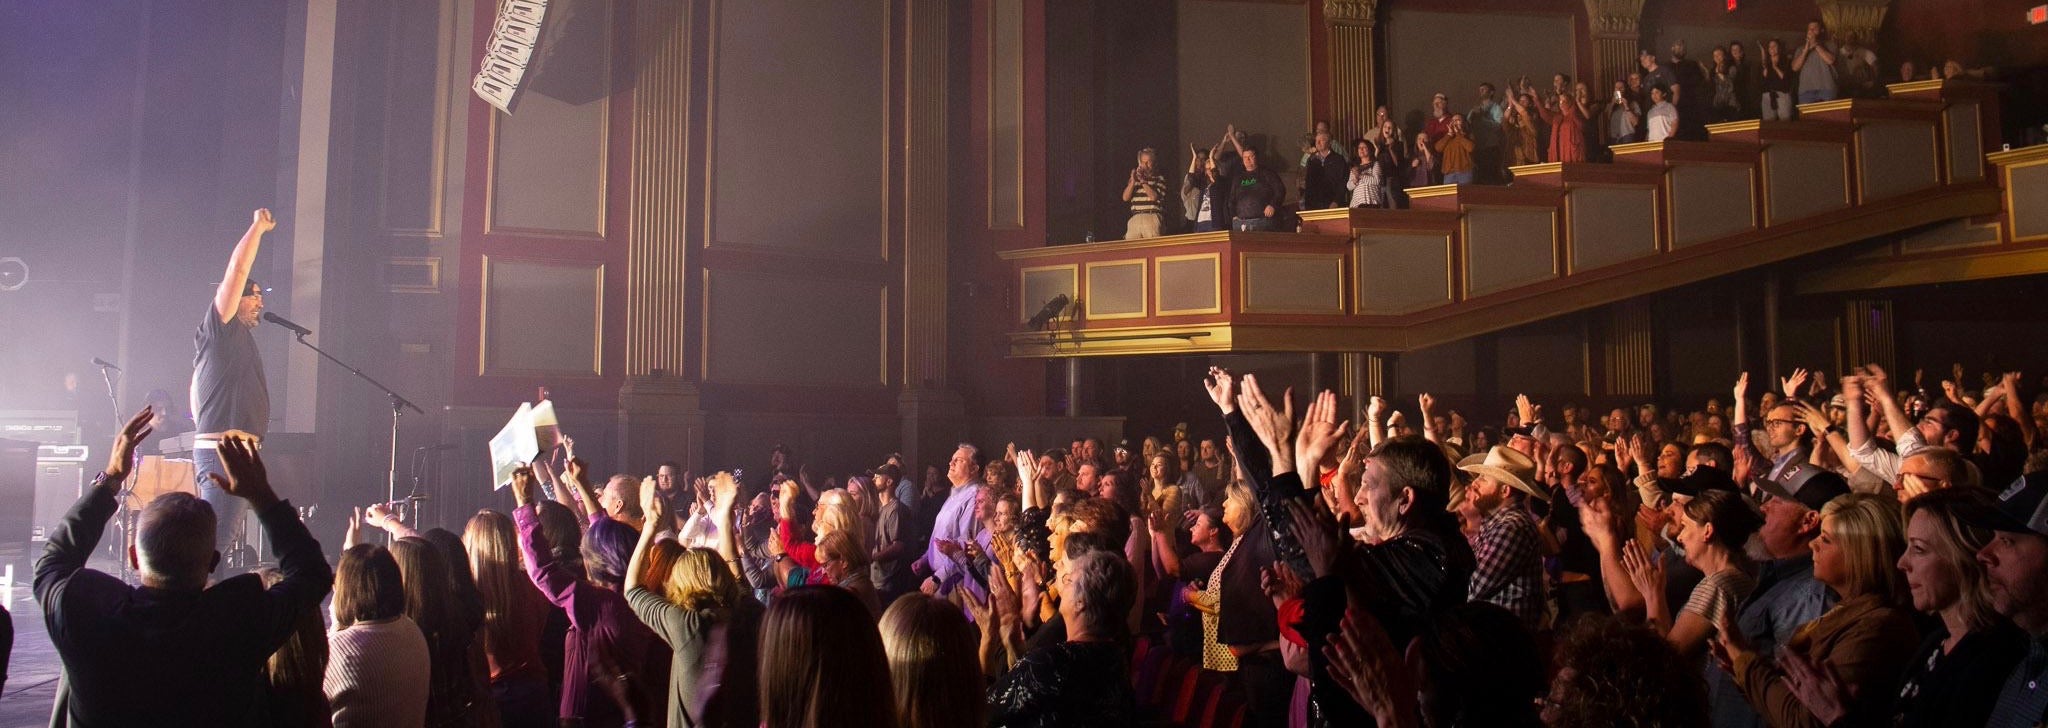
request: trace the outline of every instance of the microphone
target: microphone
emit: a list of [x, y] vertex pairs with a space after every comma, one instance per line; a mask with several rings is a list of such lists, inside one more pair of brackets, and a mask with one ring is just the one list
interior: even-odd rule
[[110, 369], [117, 372], [122, 371], [121, 368], [98, 357], [94, 357], [90, 360], [93, 364], [101, 368]]
[[266, 321], [279, 325], [292, 331], [298, 336], [307, 336], [311, 334], [311, 330], [271, 312], [265, 312], [262, 317]]

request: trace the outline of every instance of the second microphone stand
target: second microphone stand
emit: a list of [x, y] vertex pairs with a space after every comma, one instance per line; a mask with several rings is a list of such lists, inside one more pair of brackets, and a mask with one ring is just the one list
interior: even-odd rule
[[384, 393], [390, 400], [392, 414], [389, 435], [389, 461], [387, 475], [387, 502], [396, 501], [396, 456], [400, 417], [405, 409], [409, 408], [419, 414], [425, 414], [423, 410], [407, 399], [356, 368], [317, 347], [306, 339], [307, 334], [296, 335], [296, 340], [329, 361], [334, 363]]

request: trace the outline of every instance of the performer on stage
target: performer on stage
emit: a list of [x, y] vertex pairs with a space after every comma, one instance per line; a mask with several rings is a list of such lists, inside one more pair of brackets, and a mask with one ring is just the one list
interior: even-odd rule
[[190, 398], [196, 415], [194, 461], [198, 492], [216, 511], [216, 544], [224, 550], [232, 547], [231, 536], [243, 513], [244, 502], [215, 486], [208, 474], [227, 476], [217, 452], [222, 435], [237, 430], [259, 441], [267, 431], [270, 403], [260, 355], [252, 331], [259, 323], [263, 305], [263, 289], [249, 275], [264, 235], [277, 225], [268, 209], [259, 209], [253, 212], [251, 224], [236, 246], [195, 337], [196, 358]]

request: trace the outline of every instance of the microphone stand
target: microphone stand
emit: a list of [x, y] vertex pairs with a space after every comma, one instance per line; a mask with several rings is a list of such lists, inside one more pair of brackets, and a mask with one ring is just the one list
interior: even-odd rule
[[404, 409], [409, 408], [419, 414], [425, 414], [421, 408], [360, 370], [335, 357], [307, 340], [307, 334], [301, 333], [295, 337], [297, 341], [329, 361], [341, 367], [382, 392], [389, 398], [392, 409], [392, 415], [389, 436], [390, 449], [387, 476], [387, 502], [395, 501], [397, 439], [399, 428], [399, 421]]

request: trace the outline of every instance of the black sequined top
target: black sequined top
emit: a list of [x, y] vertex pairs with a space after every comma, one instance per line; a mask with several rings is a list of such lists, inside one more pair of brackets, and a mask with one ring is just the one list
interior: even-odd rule
[[1068, 641], [1030, 652], [988, 690], [987, 699], [991, 714], [990, 725], [999, 727], [1060, 726], [1129, 726], [1135, 722], [1135, 696], [1127, 673], [1126, 646], [1114, 641], [1084, 642]]

